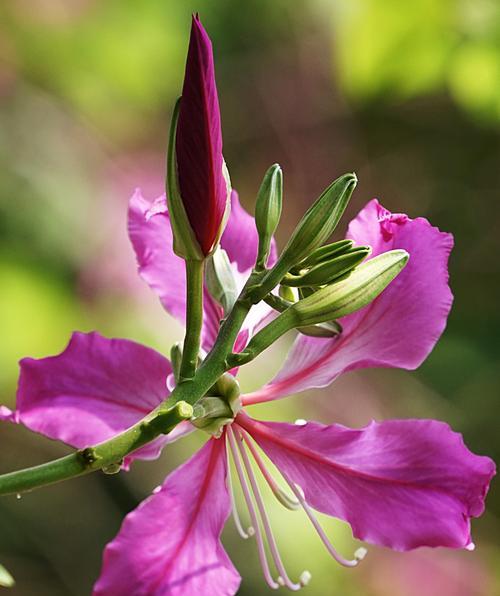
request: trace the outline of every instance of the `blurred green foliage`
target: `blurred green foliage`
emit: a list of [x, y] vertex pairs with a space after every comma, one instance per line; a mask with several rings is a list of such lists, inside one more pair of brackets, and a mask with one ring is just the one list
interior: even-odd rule
[[403, 5], [396, 0], [354, 0], [350, 2], [334, 2], [334, 19], [336, 56], [341, 83], [351, 97], [363, 100], [383, 99], [391, 102], [405, 100], [415, 96], [446, 90], [460, 106], [481, 120], [500, 122], [500, 4], [494, 0], [414, 0]]
[[[388, 370], [353, 373], [338, 379], [332, 387], [256, 408], [255, 415], [270, 419], [314, 418], [357, 426], [388, 417], [434, 417], [448, 420], [474, 450], [500, 459], [498, 435], [500, 346], [499, 224], [500, 6], [496, 0], [295, 0], [200, 1], [150, 0], [12, 0], [0, 4], [0, 351], [0, 403], [14, 405], [18, 358], [59, 353], [74, 328], [140, 340], [166, 353], [181, 331], [137, 278], [134, 258], [126, 236], [126, 204], [134, 186], [142, 186], [150, 199], [163, 192], [164, 155], [170, 109], [180, 91], [191, 11], [198, 10], [214, 42], [226, 156], [235, 186], [249, 211], [266, 167], [279, 160], [285, 175], [284, 215], [277, 236], [282, 247], [301, 213], [329, 182], [343, 172], [355, 170], [361, 180], [348, 214], [353, 216], [375, 193], [389, 209], [427, 218], [456, 237], [450, 268], [455, 303], [446, 333], [426, 363], [415, 373]], [[130, 473], [111, 477], [97, 475], [0, 503], [0, 560], [17, 580], [13, 595], [87, 595], [99, 569], [102, 548], [118, 530], [122, 517], [203, 441], [201, 433], [169, 447], [158, 462], [134, 466]], [[421, 578], [428, 578], [425, 596], [491, 596], [498, 592], [500, 493], [493, 482], [487, 515], [474, 525], [475, 554], [427, 550], [404, 555], [373, 548], [358, 571], [346, 571], [334, 565], [305, 522], [271, 505], [275, 527], [291, 569], [311, 568], [313, 578], [308, 594], [336, 593], [369, 596], [421, 596]], [[66, 451], [64, 447], [8, 424], [2, 425], [2, 471], [48, 460]], [[253, 544], [242, 543], [228, 524], [223, 540], [244, 577], [241, 594], [266, 594]], [[282, 362], [290, 337], [241, 373], [242, 386], [250, 391], [270, 378]], [[348, 528], [332, 521], [326, 523], [336, 545], [347, 554], [355, 548]]]

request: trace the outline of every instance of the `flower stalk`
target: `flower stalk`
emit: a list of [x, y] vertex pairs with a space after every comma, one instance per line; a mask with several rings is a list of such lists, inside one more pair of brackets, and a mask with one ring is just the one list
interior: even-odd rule
[[186, 331], [183, 348], [179, 377], [180, 383], [193, 378], [197, 366], [199, 354], [201, 333], [203, 318], [203, 293], [204, 271], [204, 260], [186, 260]]
[[0, 476], [0, 495], [18, 494], [27, 491], [93, 472], [121, 462], [125, 456], [143, 446], [162, 434], [167, 434], [181, 422], [190, 419], [193, 414], [192, 406], [183, 401], [179, 401], [172, 406], [167, 407], [163, 403], [140, 421], [122, 433], [108, 440], [94, 446], [78, 450], [71, 454], [44, 464], [5, 474]]

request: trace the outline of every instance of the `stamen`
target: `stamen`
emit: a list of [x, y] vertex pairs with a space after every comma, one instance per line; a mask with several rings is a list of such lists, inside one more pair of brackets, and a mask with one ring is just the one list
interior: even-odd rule
[[347, 567], [355, 567], [366, 556], [367, 551], [363, 546], [357, 549], [354, 554], [354, 559], [349, 560], [344, 558], [338, 553], [329, 540], [316, 517], [304, 498], [302, 490], [299, 486], [291, 482], [283, 472], [282, 474], [284, 478], [299, 501], [306, 514], [313, 525], [326, 548], [332, 557], [340, 564]]
[[265, 551], [263, 540], [254, 505], [250, 495], [249, 487], [244, 474], [236, 446], [236, 442], [233, 431], [230, 425], [227, 428], [227, 434], [232, 455], [243, 492], [244, 498], [246, 502], [255, 532], [258, 549], [259, 558], [265, 579], [270, 588], [275, 589], [279, 589], [279, 583], [275, 582], [271, 575]]
[[300, 502], [286, 494], [278, 485], [266, 466], [255, 446], [250, 440], [246, 431], [240, 431], [246, 444], [250, 450], [254, 459], [257, 464], [267, 483], [275, 496], [283, 506], [291, 510], [296, 510], [301, 507]]
[[238, 513], [236, 501], [234, 493], [231, 470], [229, 452], [229, 447], [226, 442], [227, 466], [227, 473], [228, 487], [230, 496], [232, 516], [238, 533], [243, 539], [247, 539], [255, 534], [255, 529], [251, 526], [248, 527], [246, 531], [243, 528], [240, 517]]
[[269, 521], [256, 479], [254, 474], [247, 454], [244, 447], [240, 433], [236, 430], [239, 441], [237, 443], [252, 489], [261, 518], [268, 543], [274, 562], [279, 573], [278, 583], [283, 582], [291, 591], [297, 591], [302, 588], [302, 584], [292, 582], [287, 573], [283, 564]]

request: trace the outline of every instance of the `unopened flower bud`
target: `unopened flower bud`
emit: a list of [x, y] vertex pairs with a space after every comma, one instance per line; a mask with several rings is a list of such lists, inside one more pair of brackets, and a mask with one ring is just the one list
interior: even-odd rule
[[222, 135], [211, 42], [197, 15], [193, 19], [182, 96], [175, 108], [171, 126], [167, 168], [167, 199], [174, 237], [174, 250], [181, 258], [200, 260], [207, 256], [217, 244], [224, 227], [230, 204], [230, 187], [222, 153]]
[[238, 289], [232, 268], [228, 257], [226, 251], [219, 247], [208, 257], [205, 273], [205, 279], [207, 288], [212, 296], [223, 308], [225, 314], [229, 313], [234, 305], [238, 296]]
[[315, 325], [334, 320], [352, 313], [364, 307], [376, 298], [389, 284], [405, 266], [409, 258], [409, 254], [404, 250], [397, 249], [381, 254], [361, 265], [345, 280], [322, 287], [309, 296], [294, 303], [255, 335], [243, 351], [232, 355], [231, 366], [237, 366], [246, 363], [254, 358], [288, 331], [294, 328], [301, 328], [305, 326]]
[[361, 265], [346, 279], [340, 282], [325, 286], [310, 296], [292, 305], [286, 314], [292, 313], [301, 326], [320, 323], [348, 315], [366, 306], [382, 292], [404, 267], [409, 259], [409, 255], [406, 251], [397, 249], [381, 254]]
[[307, 270], [307, 268], [297, 275], [288, 274], [280, 281], [283, 285], [295, 287], [304, 286], [319, 286], [331, 283], [334, 280], [349, 273], [353, 270], [371, 253], [371, 247], [356, 247], [341, 255], [320, 263]]
[[274, 164], [268, 170], [265, 175], [257, 196], [255, 212], [255, 220], [259, 238], [259, 246], [256, 267], [261, 269], [265, 268], [269, 254], [272, 238], [280, 220], [282, 208], [283, 179], [281, 167], [277, 164]]
[[344, 239], [327, 245], [322, 246], [316, 249], [295, 267], [293, 268], [298, 270], [311, 267], [315, 265], [338, 256], [347, 252], [354, 246], [354, 242], [349, 239]]
[[256, 286], [249, 289], [249, 295], [254, 303], [258, 302], [276, 286], [288, 271], [306, 258], [313, 251], [320, 246], [331, 236], [343, 214], [357, 182], [356, 174], [350, 173], [342, 176], [336, 180], [328, 187], [308, 210], [302, 218], [273, 268], [264, 276]]

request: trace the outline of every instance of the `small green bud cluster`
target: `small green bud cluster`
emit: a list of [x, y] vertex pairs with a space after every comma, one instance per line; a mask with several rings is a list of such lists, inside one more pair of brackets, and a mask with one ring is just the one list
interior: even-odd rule
[[[342, 328], [337, 319], [356, 312], [371, 302], [381, 293], [406, 265], [409, 255], [405, 250], [395, 250], [384, 253], [364, 262], [371, 253], [371, 246], [355, 246], [353, 241], [348, 239], [326, 244], [336, 227], [346, 208], [357, 182], [355, 174], [349, 173], [340, 177], [329, 186], [303, 216], [275, 264], [270, 270], [265, 267], [271, 245], [272, 235], [277, 227], [282, 205], [282, 174], [278, 165], [274, 165], [267, 171], [259, 192], [256, 214], [256, 223], [259, 236], [259, 250], [253, 277], [246, 287], [246, 294], [254, 304], [262, 299], [281, 314], [253, 337], [243, 352], [233, 355], [231, 362], [238, 365], [249, 361], [289, 330], [295, 328], [304, 335], [331, 338], [342, 333]], [[276, 286], [280, 292], [275, 293]]]

